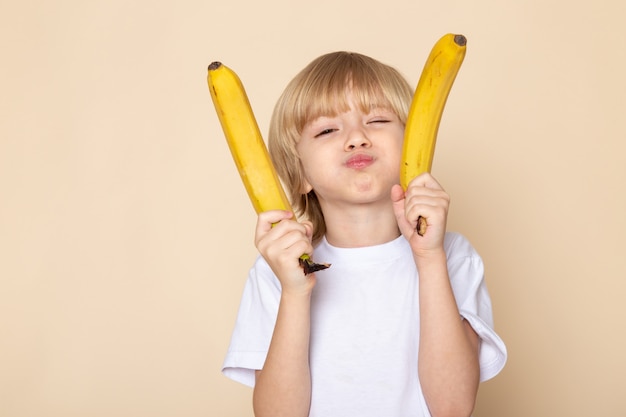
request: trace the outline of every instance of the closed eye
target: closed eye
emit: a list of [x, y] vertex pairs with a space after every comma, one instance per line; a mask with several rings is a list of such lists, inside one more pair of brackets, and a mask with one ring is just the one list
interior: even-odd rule
[[375, 119], [368, 122], [369, 123], [389, 123], [392, 121], [388, 119]]
[[327, 135], [336, 131], [338, 130], [336, 129], [329, 128], [321, 131], [313, 137], [316, 138], [320, 137], [322, 136]]
[[382, 124], [391, 123], [397, 120], [396, 114], [391, 110], [387, 108], [383, 107], [378, 107], [371, 110], [366, 117], [367, 117], [367, 124]]

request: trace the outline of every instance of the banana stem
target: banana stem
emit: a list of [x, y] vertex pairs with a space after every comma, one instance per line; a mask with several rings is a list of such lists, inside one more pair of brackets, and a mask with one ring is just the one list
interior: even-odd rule
[[305, 275], [311, 274], [312, 273], [329, 268], [331, 264], [325, 263], [317, 263], [313, 262], [311, 258], [307, 254], [303, 254], [299, 259], [299, 265], [303, 268]]
[[417, 225], [416, 230], [419, 236], [424, 236], [425, 233], [427, 228], [427, 222], [425, 218], [421, 216], [419, 216], [417, 220]]
[[[308, 254], [302, 254], [299, 259], [299, 264], [302, 268], [305, 274], [306, 275], [329, 268], [332, 265], [328, 263], [317, 263], [312, 260]], [[272, 226], [273, 227], [278, 223], [273, 223]]]

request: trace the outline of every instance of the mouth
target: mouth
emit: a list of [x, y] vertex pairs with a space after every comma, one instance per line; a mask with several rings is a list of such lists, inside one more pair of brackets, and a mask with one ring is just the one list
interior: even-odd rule
[[365, 154], [357, 154], [350, 157], [345, 163], [348, 168], [355, 169], [360, 170], [358, 169], [363, 169], [369, 166], [374, 162], [374, 158], [372, 156]]

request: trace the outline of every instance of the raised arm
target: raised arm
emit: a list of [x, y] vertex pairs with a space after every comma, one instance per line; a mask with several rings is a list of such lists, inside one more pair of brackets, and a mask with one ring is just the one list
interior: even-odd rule
[[263, 369], [256, 372], [256, 382], [253, 395], [253, 406], [256, 417], [276, 417], [287, 416], [291, 417], [308, 416], [311, 398], [311, 382], [309, 362], [310, 310], [311, 293], [316, 281], [313, 274], [305, 276], [297, 258], [304, 253], [311, 254], [313, 249], [310, 241], [311, 227], [307, 222], [300, 223], [290, 220], [292, 214], [282, 211], [273, 211], [260, 214], [258, 221], [255, 242], [257, 247], [281, 282], [282, 290], [277, 319], [268, 353]]
[[[475, 405], [479, 381], [479, 338], [468, 323], [461, 318], [452, 289], [448, 273], [446, 255], [443, 244], [446, 228], [449, 197], [430, 174], [423, 174], [411, 182], [405, 194], [400, 186], [393, 186], [392, 195], [396, 217], [401, 231], [410, 243], [419, 274], [420, 338], [418, 365], [418, 374], [425, 398], [433, 417], [460, 416], [470, 416]], [[415, 232], [418, 216], [426, 219], [427, 225], [426, 233], [421, 237]]]

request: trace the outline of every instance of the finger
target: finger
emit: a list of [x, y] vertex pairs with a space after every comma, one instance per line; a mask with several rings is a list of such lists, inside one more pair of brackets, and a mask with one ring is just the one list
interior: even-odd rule
[[301, 246], [301, 242], [308, 246], [310, 244], [310, 240], [308, 236], [306, 227], [300, 224], [293, 222], [286, 222], [280, 224], [276, 231], [272, 231], [273, 236], [277, 242], [276, 247], [285, 250], [292, 248], [297, 245], [299, 247]]
[[407, 208], [407, 220], [409, 221], [413, 228], [418, 229], [424, 232], [424, 227], [433, 225], [438, 229], [444, 230], [447, 219], [448, 207], [445, 203], [443, 204], [417, 204]]
[[414, 185], [407, 191], [405, 205], [407, 213], [407, 217], [415, 221], [419, 216], [426, 216], [428, 211], [432, 209], [447, 211], [450, 204], [450, 196], [442, 189], [435, 189]]
[[436, 182], [433, 177], [428, 174], [417, 177], [416, 180], [411, 182], [408, 187], [405, 196], [408, 205], [420, 203], [429, 204], [439, 204], [449, 202], [449, 196], [445, 190]]
[[[259, 250], [270, 259], [282, 259], [282, 262], [289, 262], [297, 260], [299, 256], [304, 253], [311, 254], [313, 250], [310, 239], [306, 234], [306, 229], [294, 222], [281, 222], [280, 226], [274, 229], [282, 228], [280, 235], [272, 236], [278, 232], [273, 230], [264, 237], [259, 243]], [[290, 223], [288, 228], [280, 227], [288, 223]]]
[[263, 239], [273, 228], [283, 220], [287, 220], [293, 217], [293, 213], [289, 211], [279, 210], [274, 210], [265, 212], [259, 214], [257, 221], [255, 232], [255, 243], [257, 243]]
[[[310, 243], [309, 232], [310, 225], [300, 223], [294, 220], [284, 218], [276, 223], [271, 223], [268, 221], [264, 221], [265, 229], [261, 229], [257, 234], [256, 239], [257, 245], [264, 248], [270, 246], [270, 245], [280, 249], [288, 249], [296, 240], [303, 240]], [[266, 224], [270, 224], [269, 228]]]
[[260, 213], [257, 219], [257, 225], [256, 230], [258, 231], [265, 232], [270, 230], [274, 224], [278, 223], [282, 220], [289, 219], [293, 217], [293, 213], [289, 211], [283, 210], [272, 210]]
[[431, 189], [436, 189], [443, 190], [443, 187], [439, 183], [430, 173], [426, 172], [426, 173], [421, 174], [412, 180], [409, 184], [408, 189], [414, 186], [423, 187]]
[[406, 198], [405, 206], [408, 208], [415, 206], [428, 206], [437, 207], [441, 206], [445, 207], [450, 205], [450, 198], [448, 194], [442, 191], [429, 190], [421, 188], [421, 189], [412, 190]]

